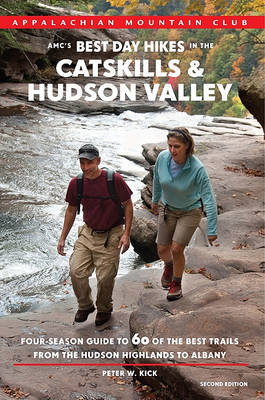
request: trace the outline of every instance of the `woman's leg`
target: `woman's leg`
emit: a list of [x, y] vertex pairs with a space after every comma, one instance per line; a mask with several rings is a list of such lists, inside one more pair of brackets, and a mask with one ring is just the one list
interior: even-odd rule
[[174, 277], [177, 278], [182, 278], [182, 277], [184, 270], [185, 264], [185, 260], [184, 251], [186, 246], [175, 242], [173, 240], [171, 248], [171, 252], [173, 260], [173, 269]]
[[163, 273], [161, 277], [161, 283], [162, 287], [168, 289], [170, 286], [172, 281], [173, 273], [173, 264], [171, 250], [171, 245], [160, 245], [158, 244], [157, 246], [159, 258], [163, 261], [164, 261], [164, 266]]
[[173, 241], [171, 247], [171, 252], [173, 260], [173, 273], [172, 280], [167, 296], [167, 300], [172, 301], [172, 300], [176, 300], [182, 297], [182, 292], [181, 283], [185, 265], [185, 260], [184, 253], [185, 245], [182, 245]]
[[166, 263], [170, 262], [172, 260], [171, 249], [171, 244], [169, 245], [159, 245], [158, 243], [157, 248], [158, 254], [160, 259]]
[[178, 214], [178, 219], [175, 230], [172, 240], [171, 251], [173, 262], [173, 274], [172, 281], [167, 297], [168, 300], [176, 300], [182, 296], [181, 283], [184, 270], [185, 266], [185, 259], [184, 252], [186, 245], [188, 245], [192, 236], [199, 224], [201, 219], [201, 209], [195, 209], [190, 211], [189, 211]]

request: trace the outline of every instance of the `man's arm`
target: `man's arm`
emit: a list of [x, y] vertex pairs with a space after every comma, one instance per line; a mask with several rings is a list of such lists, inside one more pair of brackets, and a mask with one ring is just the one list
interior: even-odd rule
[[65, 241], [72, 227], [75, 220], [77, 211], [77, 207], [68, 205], [68, 206], [65, 213], [64, 222], [62, 232], [58, 242], [57, 249], [58, 253], [63, 256], [67, 255], [64, 251]]
[[125, 222], [125, 229], [121, 238], [119, 244], [118, 248], [122, 248], [121, 254], [125, 253], [128, 249], [130, 244], [130, 233], [132, 224], [133, 214], [133, 207], [131, 197], [130, 199], [124, 202], [122, 202], [123, 208], [124, 206]]

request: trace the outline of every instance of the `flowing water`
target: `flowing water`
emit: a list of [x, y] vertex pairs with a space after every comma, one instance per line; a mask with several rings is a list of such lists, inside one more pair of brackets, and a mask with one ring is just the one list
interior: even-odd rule
[[[56, 249], [63, 221], [66, 204], [64, 200], [69, 180], [79, 172], [79, 164], [77, 158], [77, 151], [83, 144], [91, 142], [99, 148], [103, 166], [109, 167], [121, 173], [133, 191], [133, 202], [140, 200], [140, 191], [143, 186], [141, 180], [147, 172], [143, 167], [127, 159], [122, 155], [140, 156], [142, 151], [141, 144], [164, 141], [167, 131], [148, 127], [152, 124], [172, 123], [174, 125], [196, 125], [204, 117], [200, 116], [192, 116], [170, 109], [162, 112], [139, 114], [127, 111], [118, 116], [112, 115], [85, 116], [65, 114], [43, 110], [37, 110], [33, 113], [21, 116], [0, 117], [0, 145], [1, 149], [0, 170], [0, 316], [13, 312], [21, 312], [31, 309], [40, 302], [61, 300], [69, 294], [68, 261], [76, 236], [77, 226], [83, 222], [80, 215], [68, 237], [66, 247], [67, 257], [58, 256]], [[119, 274], [126, 274], [129, 270], [143, 266], [143, 260], [130, 248], [121, 258]]]

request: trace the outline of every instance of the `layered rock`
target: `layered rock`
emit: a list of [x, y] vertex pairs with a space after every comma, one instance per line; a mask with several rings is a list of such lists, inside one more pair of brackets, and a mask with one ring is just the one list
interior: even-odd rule
[[[235, 135], [258, 136], [263, 135], [262, 127], [258, 120], [252, 119], [225, 117], [213, 117], [212, 121], [204, 120], [199, 123], [196, 127], [192, 126], [186, 126], [190, 132], [194, 136], [202, 136], [206, 134], [221, 135]], [[151, 127], [168, 130], [173, 130], [179, 126], [167, 123], [169, 124], [156, 124], [149, 126]]]
[[245, 106], [255, 117], [259, 122], [265, 131], [264, 111], [265, 97], [265, 83], [264, 79], [265, 71], [265, 65], [263, 62], [250, 76], [246, 78], [240, 83], [238, 91], [239, 92], [239, 96], [242, 102]]
[[61, 112], [69, 113], [93, 115], [100, 114], [114, 114], [118, 115], [128, 110], [138, 113], [151, 112], [160, 111], [167, 107], [159, 102], [148, 103], [141, 99], [138, 101], [133, 102], [129, 101], [103, 101], [99, 100], [91, 101], [85, 101], [84, 96], [78, 100], [69, 101], [64, 99], [57, 101], [46, 99], [42, 101], [37, 100], [28, 102], [28, 85], [25, 83], [0, 83], [0, 101], [4, 109], [5, 99], [9, 99], [9, 104], [11, 104], [12, 100], [22, 102], [24, 102], [24, 106], [26, 109], [28, 105], [42, 107]]
[[[1, 318], [0, 363], [1, 372], [0, 383], [0, 400], [8, 400], [12, 394], [18, 394], [21, 399], [26, 398], [33, 400], [66, 400], [86, 400], [136, 400], [136, 395], [132, 379], [121, 366], [108, 366], [109, 363], [123, 363], [121, 352], [131, 350], [131, 346], [126, 344], [118, 344], [117, 338], [129, 339], [129, 317], [131, 312], [136, 309], [137, 299], [144, 291], [151, 291], [143, 286], [145, 281], [155, 284], [157, 280], [157, 269], [146, 269], [134, 271], [116, 281], [114, 292], [114, 310], [111, 320], [102, 326], [96, 328], [94, 321], [96, 313], [90, 314], [87, 321], [81, 324], [73, 324], [73, 320], [76, 309], [76, 302], [70, 286], [69, 289], [69, 297], [61, 301], [44, 306], [26, 313], [14, 314]], [[119, 352], [119, 358], [91, 358], [81, 357], [81, 351], [93, 354], [102, 352], [109, 353]], [[41, 367], [23, 366], [14, 366], [13, 363], [50, 363], [59, 362], [66, 363], [66, 367], [46, 366]], [[53, 352], [59, 355], [59, 359], [53, 358], [33, 356], [34, 352], [40, 352], [46, 354]], [[87, 344], [87, 340], [104, 340], [105, 344]], [[96, 282], [93, 277], [90, 282], [94, 294], [96, 289]], [[25, 338], [36, 340], [34, 345], [25, 343]], [[59, 343], [59, 339], [65, 339], [69, 337], [69, 343]], [[58, 340], [57, 344], [48, 343], [49, 338]], [[46, 345], [37, 342], [41, 339], [47, 341]], [[64, 358], [62, 353], [70, 355]], [[79, 362], [79, 366], [70, 365]], [[73, 344], [76, 339], [79, 343]], [[113, 370], [117, 376], [112, 375]], [[92, 362], [91, 366], [85, 365]]]
[[0, 116], [14, 115], [24, 114], [25, 112], [26, 111], [33, 110], [30, 106], [26, 106], [25, 103], [14, 100], [11, 100], [7, 98], [3, 97], [0, 96]]
[[146, 262], [150, 262], [154, 261], [158, 259], [156, 243], [155, 242], [157, 230], [157, 219], [149, 210], [145, 209], [136, 209], [134, 212], [134, 217], [131, 232], [131, 242], [134, 248], [134, 251], [142, 257]]
[[[99, 87], [105, 83], [110, 83], [103, 75], [103, 68], [99, 66], [98, 76], [92, 76], [92, 68], [89, 64], [89, 60], [99, 59], [103, 62], [107, 59], [115, 59], [120, 51], [113, 51], [113, 41], [123, 43], [134, 39], [134, 34], [128, 30], [87, 29], [47, 30], [21, 29], [16, 31], [4, 33], [10, 36], [1, 56], [0, 65], [0, 82], [22, 82], [26, 80], [35, 82], [37, 86], [40, 82], [53, 84], [53, 96], [57, 96], [58, 89], [57, 84], [65, 85], [69, 83], [69, 78], [61, 77], [56, 70], [56, 66], [59, 60], [68, 59], [72, 61], [71, 65], [64, 66], [64, 70], [73, 71], [78, 59], [84, 60], [90, 75], [86, 78], [83, 75], [71, 78], [71, 84], [78, 84], [81, 94], [78, 100], [66, 100], [66, 86], [63, 87], [63, 97], [59, 100], [54, 101], [45, 95], [45, 101], [40, 100], [36, 94], [32, 104], [62, 112], [90, 114], [113, 113], [117, 115], [127, 110], [143, 113], [164, 110], [167, 106], [167, 102], [148, 102], [143, 83], [151, 83], [153, 80], [140, 77], [126, 77], [121, 81], [129, 87], [133, 84], [136, 89], [136, 101], [120, 100], [120, 92], [121, 78], [116, 76], [111, 79], [111, 83], [113, 90], [117, 90], [117, 95], [113, 101], [101, 100], [101, 96], [97, 96]], [[86, 14], [70, 10], [41, 5], [32, 7], [31, 11], [32, 15], [84, 15]], [[18, 86], [13, 83], [9, 85], [7, 96], [27, 102], [28, 98], [28, 91], [27, 84]], [[106, 48], [94, 49], [90, 51], [78, 52], [76, 46], [77, 41], [94, 43], [96, 41], [107, 43]], [[87, 83], [94, 85], [93, 90], [97, 98], [94, 102], [86, 99], [87, 92], [83, 89]], [[112, 89], [104, 88], [107, 97], [112, 94]], [[4, 91], [0, 87], [0, 92]], [[45, 86], [45, 94], [47, 89]]]
[[38, 74], [38, 68], [36, 64], [36, 61], [48, 53], [48, 43], [54, 40], [55, 31], [41, 30], [18, 30], [15, 34], [9, 33], [14, 37], [12, 42], [14, 47], [10, 47], [6, 48], [1, 56], [0, 63], [0, 81], [11, 81], [18, 82], [29, 78]]
[[[93, 41], [97, 40], [110, 42], [106, 52], [86, 52], [82, 53], [82, 58], [86, 61], [92, 58], [99, 58], [103, 60], [109, 58], [113, 57], [112, 47], [111, 44], [113, 40], [117, 40], [123, 43], [126, 40], [132, 40], [134, 36], [130, 31], [126, 30], [74, 29], [64, 30], [32, 29], [20, 29], [20, 30], [9, 32], [10, 38], [8, 45], [1, 56], [0, 65], [0, 81], [10, 81], [19, 82], [25, 79], [34, 78], [32, 79], [40, 78], [38, 64], [42, 64], [44, 61], [54, 65], [61, 59], [66, 58], [72, 59], [74, 64], [79, 57], [81, 53], [77, 53], [75, 46], [76, 40], [85, 41]], [[30, 12], [33, 15], [84, 15], [86, 14], [71, 10], [71, 12], [67, 9], [38, 5], [40, 6], [33, 6]], [[50, 48], [56, 43], [59, 48]], [[67, 44], [67, 45], [60, 48], [60, 44]], [[58, 78], [54, 72], [53, 79]]]
[[[142, 355], [137, 359], [126, 358], [126, 362], [147, 364], [143, 367], [135, 365], [134, 370], [141, 381], [152, 386], [162, 393], [166, 399], [193, 400], [223, 400], [228, 399], [245, 400], [254, 399], [257, 392], [263, 392], [264, 388], [263, 376], [264, 360], [264, 340], [262, 324], [264, 320], [263, 295], [264, 275], [256, 273], [233, 275], [215, 282], [209, 280], [205, 285], [190, 291], [184, 289], [184, 297], [177, 301], [166, 303], [163, 291], [153, 289], [150, 293], [146, 293], [140, 298], [138, 310], [132, 313], [130, 319], [131, 336], [136, 334], [149, 338], [149, 343], [145, 345], [138, 345], [137, 350]], [[143, 369], [150, 371], [154, 370], [153, 366], [148, 367], [148, 364], [159, 364], [155, 367], [158, 376], [144, 376]], [[152, 358], [141, 356], [153, 353], [161, 356]], [[217, 366], [210, 366], [216, 362]]]
[[[13, 99], [25, 102], [25, 108], [28, 101], [28, 84], [21, 82], [26, 80], [35, 83], [35, 89], [39, 89], [38, 84], [44, 85], [44, 101], [35, 95], [31, 104], [62, 112], [82, 114], [92, 114], [113, 113], [118, 115], [127, 110], [139, 113], [161, 111], [167, 107], [166, 102], [148, 102], [143, 83], [151, 83], [151, 79], [133, 76], [122, 79], [122, 83], [126, 83], [127, 87], [131, 85], [136, 88], [136, 101], [120, 100], [121, 84], [121, 78], [116, 76], [111, 79], [112, 88], [105, 88], [104, 95], [108, 96], [113, 95], [112, 90], [118, 92], [113, 101], [108, 101], [103, 97], [98, 96], [99, 87], [105, 83], [110, 83], [103, 75], [103, 69], [99, 67], [98, 76], [92, 76], [89, 64], [90, 59], [99, 59], [103, 62], [107, 59], [115, 58], [120, 52], [113, 52], [112, 44], [114, 40], [122, 43], [134, 39], [134, 35], [128, 30], [72, 29], [66, 30], [46, 30], [23, 29], [6, 33], [11, 37], [1, 56], [0, 65], [0, 83], [0, 95], [8, 96], [10, 102]], [[58, 61], [67, 58], [72, 60], [72, 64], [64, 68], [72, 72], [78, 59], [82, 59], [86, 62], [89, 73], [89, 77], [80, 76], [71, 78], [71, 83], [68, 78], [62, 77], [57, 73], [55, 68]], [[84, 42], [108, 42], [107, 47], [99, 51], [77, 52], [76, 45], [77, 40]], [[32, 9], [33, 15], [67, 15], [70, 11], [53, 7], [36, 7]], [[80, 93], [78, 100], [66, 100], [66, 87], [69, 83], [78, 85]], [[52, 91], [55, 98], [58, 93], [58, 85], [63, 85], [63, 96], [55, 101], [46, 96], [47, 82], [53, 85]], [[93, 84], [93, 91], [96, 97], [95, 101], [85, 99], [87, 94], [84, 88], [86, 84]], [[72, 12], [72, 15], [83, 13]], [[1, 99], [2, 105], [6, 97]]]

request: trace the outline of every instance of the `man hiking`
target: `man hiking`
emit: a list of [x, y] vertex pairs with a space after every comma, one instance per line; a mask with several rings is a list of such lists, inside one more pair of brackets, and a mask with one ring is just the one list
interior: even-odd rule
[[[75, 322], [84, 322], [90, 313], [95, 311], [88, 278], [96, 271], [97, 285], [97, 293], [96, 304], [97, 312], [95, 322], [97, 326], [105, 323], [110, 319], [113, 308], [112, 294], [116, 275], [118, 271], [120, 251], [124, 253], [128, 250], [130, 243], [130, 235], [133, 213], [131, 197], [132, 192], [120, 174], [110, 170], [106, 170], [99, 167], [101, 161], [98, 150], [93, 144], [86, 144], [80, 148], [78, 156], [82, 173], [72, 179], [69, 184], [66, 196], [68, 204], [65, 214], [64, 222], [57, 248], [59, 255], [67, 255], [64, 251], [65, 241], [72, 227], [81, 202], [83, 209], [83, 215], [84, 225], [78, 228], [78, 238], [75, 243], [73, 252], [70, 258], [70, 274], [74, 291], [78, 302], [78, 310], [75, 315]], [[123, 230], [123, 223], [126, 224]]]

